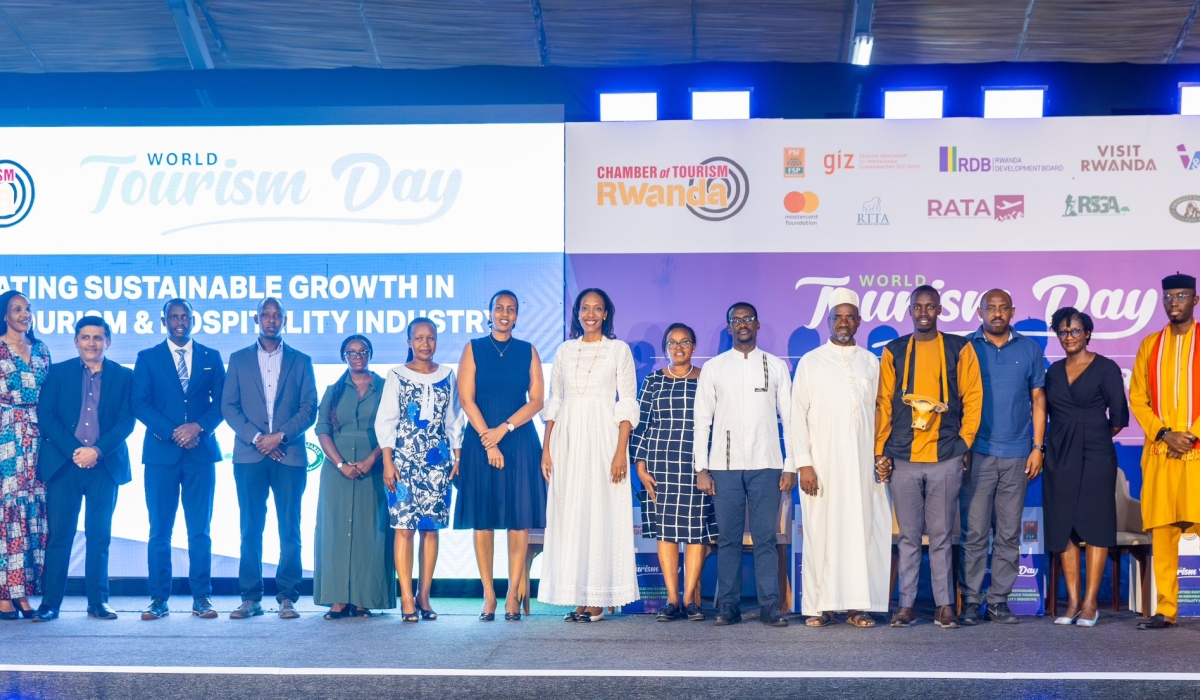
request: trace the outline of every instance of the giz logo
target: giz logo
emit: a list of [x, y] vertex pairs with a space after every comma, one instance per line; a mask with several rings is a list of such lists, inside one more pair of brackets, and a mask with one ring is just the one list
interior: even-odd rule
[[24, 167], [12, 160], [0, 160], [0, 228], [10, 227], [22, 221], [29, 213], [32, 207], [35, 193], [33, 180], [29, 173]]
[[852, 153], [843, 153], [839, 151], [836, 153], [825, 154], [823, 159], [824, 171], [826, 175], [830, 175], [834, 173], [838, 170], [844, 170], [855, 169], [854, 161], [855, 155]]

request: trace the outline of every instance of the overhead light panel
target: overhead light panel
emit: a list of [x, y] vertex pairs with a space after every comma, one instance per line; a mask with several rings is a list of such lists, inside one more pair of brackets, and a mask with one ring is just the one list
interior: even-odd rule
[[739, 91], [692, 91], [692, 120], [746, 119], [750, 119], [750, 91], [746, 90]]
[[1200, 115], [1200, 85], [1190, 84], [1181, 84], [1180, 89], [1181, 93], [1180, 98], [1180, 115]]
[[1044, 89], [1020, 88], [1022, 89], [984, 89], [984, 118], [1042, 118], [1044, 109]]
[[884, 93], [884, 118], [889, 119], [936, 119], [943, 117], [943, 90], [889, 90]]
[[652, 121], [657, 120], [657, 93], [653, 92], [643, 93], [600, 93], [600, 121]]
[[855, 36], [853, 46], [851, 61], [853, 65], [868, 66], [870, 62], [873, 46], [873, 36], [869, 34], [860, 34]]

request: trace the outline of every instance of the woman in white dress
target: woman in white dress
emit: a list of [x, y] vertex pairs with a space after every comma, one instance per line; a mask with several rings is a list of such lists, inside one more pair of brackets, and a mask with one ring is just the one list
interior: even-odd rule
[[600, 289], [585, 289], [574, 301], [571, 339], [559, 347], [553, 364], [550, 396], [541, 415], [546, 422], [542, 464], [543, 473], [549, 484], [543, 565], [538, 600], [549, 604], [578, 606], [563, 619], [569, 622], [594, 622], [604, 619], [604, 607], [628, 604], [639, 599], [634, 559], [632, 497], [629, 482], [628, 439], [639, 418], [634, 365], [629, 345], [616, 339], [613, 330], [614, 308], [608, 296]]

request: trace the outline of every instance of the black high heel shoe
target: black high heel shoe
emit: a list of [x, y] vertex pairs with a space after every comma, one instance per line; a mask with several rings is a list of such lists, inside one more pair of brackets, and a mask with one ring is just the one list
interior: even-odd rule
[[21, 618], [21, 614], [15, 607], [14, 610], [5, 612], [0, 610], [0, 620], [17, 620]]
[[333, 620], [346, 618], [352, 615], [353, 606], [347, 605], [339, 611], [333, 611], [332, 609], [324, 614], [323, 617], [326, 620]]
[[432, 621], [437, 619], [438, 614], [430, 608], [431, 609], [425, 609], [418, 603], [416, 603], [417, 611], [422, 619]]
[[19, 611], [22, 617], [26, 619], [31, 619], [35, 616], [36, 612], [35, 608], [29, 607], [31, 608], [19, 608]]

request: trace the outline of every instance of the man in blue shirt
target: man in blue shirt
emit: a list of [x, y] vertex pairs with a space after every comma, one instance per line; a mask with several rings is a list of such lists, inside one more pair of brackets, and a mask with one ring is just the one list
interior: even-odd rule
[[971, 470], [964, 476], [960, 499], [963, 534], [960, 586], [964, 602], [959, 624], [972, 625], [979, 623], [983, 580], [987, 567], [989, 533], [994, 529], [990, 585], [987, 591], [987, 616], [991, 621], [1010, 624], [1019, 622], [1006, 604], [1019, 570], [1021, 523], [1027, 484], [1042, 471], [1047, 414], [1044, 390], [1046, 361], [1040, 344], [1012, 330], [1011, 323], [1015, 310], [1009, 293], [995, 288], [982, 296], [977, 314], [983, 323], [978, 331], [968, 336], [979, 361], [984, 389], [983, 411], [980, 428], [972, 449]]

